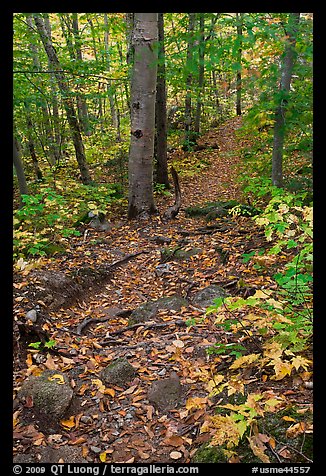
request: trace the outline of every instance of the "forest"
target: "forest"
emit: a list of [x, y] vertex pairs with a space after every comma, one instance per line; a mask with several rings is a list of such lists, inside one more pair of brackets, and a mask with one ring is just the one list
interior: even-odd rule
[[81, 13], [13, 13], [13, 462], [18, 463], [146, 464], [156, 463], [188, 465], [189, 471], [199, 463], [300, 464], [309, 470], [313, 457], [313, 13]]

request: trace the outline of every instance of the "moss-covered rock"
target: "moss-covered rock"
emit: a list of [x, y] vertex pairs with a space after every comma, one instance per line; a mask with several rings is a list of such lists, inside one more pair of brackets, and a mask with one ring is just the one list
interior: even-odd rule
[[193, 217], [205, 217], [206, 221], [211, 221], [217, 218], [227, 217], [231, 208], [237, 207], [237, 214], [243, 216], [252, 216], [256, 215], [261, 211], [256, 208], [250, 205], [244, 205], [240, 203], [235, 200], [230, 200], [226, 201], [208, 202], [204, 205], [199, 205], [186, 208], [185, 212], [186, 216]]
[[100, 372], [100, 376], [104, 383], [111, 385], [116, 385], [124, 387], [126, 385], [136, 376], [136, 372], [132, 365], [128, 361], [126, 358], [119, 358], [115, 360]]
[[63, 417], [64, 414], [71, 402], [73, 395], [73, 391], [66, 376], [57, 370], [46, 370], [39, 376], [30, 376], [23, 384], [18, 394], [18, 399], [25, 399], [28, 397], [32, 398], [34, 412], [38, 415], [44, 415], [53, 420], [58, 420]]
[[195, 293], [192, 300], [194, 304], [195, 305], [202, 308], [206, 308], [214, 304], [213, 300], [222, 297], [227, 297], [228, 293], [227, 295], [226, 291], [220, 286], [212, 284], [202, 289]]
[[171, 248], [166, 247], [166, 248], [161, 249], [161, 261], [164, 262], [176, 260], [178, 261], [187, 260], [191, 257], [202, 253], [202, 249], [196, 247], [186, 250], [179, 247]]
[[176, 295], [162, 297], [157, 300], [153, 301], [149, 301], [141, 305], [133, 311], [129, 319], [128, 324], [131, 325], [137, 324], [141, 322], [146, 322], [152, 320], [156, 315], [160, 309], [179, 311], [181, 307], [186, 306], [189, 304], [187, 300], [176, 294]]
[[197, 450], [193, 458], [193, 463], [225, 463], [227, 462], [227, 458], [224, 453], [222, 448], [215, 446], [211, 446], [207, 443], [205, 443]]

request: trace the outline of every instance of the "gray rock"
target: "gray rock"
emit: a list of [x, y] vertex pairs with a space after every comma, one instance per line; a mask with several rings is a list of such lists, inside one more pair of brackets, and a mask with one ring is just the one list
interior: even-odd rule
[[[46, 416], [51, 419], [56, 420], [61, 419], [71, 402], [73, 395], [73, 391], [66, 376], [57, 370], [46, 370], [39, 376], [30, 376], [23, 384], [18, 393], [18, 398], [23, 399], [27, 397], [32, 397], [33, 403], [33, 408], [36, 414]], [[56, 375], [61, 377], [56, 378]]]
[[159, 277], [163, 276], [165, 274], [171, 274], [170, 267], [171, 266], [167, 263], [163, 263], [158, 265], [155, 267], [155, 274]]
[[188, 301], [176, 294], [176, 295], [162, 297], [157, 300], [153, 301], [149, 301], [141, 305], [133, 311], [129, 319], [128, 325], [131, 325], [152, 320], [156, 315], [160, 309], [164, 309], [178, 311], [184, 306], [188, 306]]
[[37, 318], [38, 318], [36, 309], [32, 309], [26, 313], [26, 318], [31, 320], [34, 324], [37, 320]]
[[175, 408], [180, 402], [181, 395], [182, 391], [180, 380], [176, 372], [171, 372], [170, 377], [165, 379], [159, 380], [152, 383], [148, 391], [148, 400], [161, 410], [165, 410]]
[[195, 247], [188, 250], [185, 250], [178, 247], [174, 248], [165, 248], [161, 249], [161, 261], [164, 262], [177, 260], [175, 261], [181, 261], [190, 259], [190, 257], [200, 254], [204, 251], [203, 250]]
[[192, 300], [194, 305], [198, 307], [205, 308], [206, 308], [214, 304], [213, 300], [221, 297], [225, 297], [228, 295], [224, 289], [220, 286], [212, 284], [200, 290], [196, 293], [194, 295]]
[[19, 458], [19, 454], [13, 462], [20, 463], [24, 462], [28, 463], [32, 462], [37, 463], [57, 463], [62, 460], [66, 463], [87, 463], [86, 459], [82, 457], [80, 448], [65, 445], [57, 448], [54, 448], [50, 446], [37, 448], [35, 451], [35, 455], [21, 455], [26, 459]]
[[119, 358], [115, 360], [100, 372], [100, 376], [103, 381], [107, 384], [122, 386], [122, 387], [129, 383], [136, 375], [136, 371], [128, 361], [127, 359], [123, 358]]

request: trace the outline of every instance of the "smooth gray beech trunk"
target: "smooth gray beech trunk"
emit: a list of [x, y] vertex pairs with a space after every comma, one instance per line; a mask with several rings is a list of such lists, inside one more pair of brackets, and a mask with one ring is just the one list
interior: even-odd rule
[[72, 99], [64, 75], [61, 71], [62, 69], [55, 50], [48, 36], [44, 21], [38, 14], [33, 14], [34, 21], [38, 31], [48, 58], [49, 63], [55, 72], [55, 76], [61, 93], [70, 129], [75, 150], [76, 157], [80, 172], [82, 182], [85, 184], [90, 184], [92, 180], [89, 171], [86, 159], [84, 147], [78, 121]]
[[153, 166], [155, 119], [155, 104], [157, 69], [157, 53], [158, 27], [158, 13], [135, 13], [132, 40], [134, 51], [134, 58], [131, 87], [131, 138], [129, 154], [129, 193], [128, 218], [147, 216], [156, 212], [153, 194]]
[[285, 45], [284, 58], [281, 67], [280, 93], [281, 91], [280, 100], [275, 113], [274, 124], [273, 152], [272, 154], [272, 184], [278, 187], [283, 187], [283, 150], [285, 134], [285, 115], [287, 103], [287, 97], [290, 90], [290, 86], [293, 68], [296, 55], [295, 48], [297, 31], [300, 17], [300, 13], [290, 13], [287, 29], [287, 37]]

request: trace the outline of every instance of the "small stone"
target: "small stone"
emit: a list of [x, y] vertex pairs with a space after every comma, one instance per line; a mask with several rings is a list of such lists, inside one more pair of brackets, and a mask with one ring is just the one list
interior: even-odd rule
[[83, 415], [80, 419], [81, 422], [87, 424], [92, 422], [92, 418], [91, 417], [87, 415]]
[[32, 309], [26, 313], [26, 318], [31, 320], [34, 324], [36, 322], [38, 317], [37, 315], [37, 311], [34, 309]]
[[101, 452], [102, 450], [102, 449], [96, 446], [90, 446], [90, 448], [93, 452], [97, 454]]

